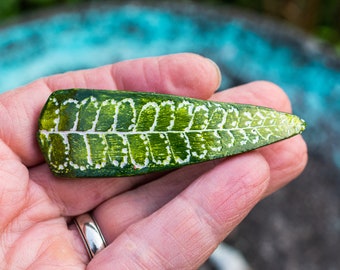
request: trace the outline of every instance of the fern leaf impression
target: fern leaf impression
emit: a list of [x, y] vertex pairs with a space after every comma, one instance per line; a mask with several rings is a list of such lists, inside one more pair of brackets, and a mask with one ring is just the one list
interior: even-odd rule
[[243, 104], [215, 102], [155, 93], [111, 90], [70, 89], [56, 91], [49, 97], [41, 113], [39, 121], [38, 140], [40, 147], [51, 170], [56, 176], [67, 177], [106, 177], [129, 176], [177, 168], [186, 165], [234, 155], [248, 151], [300, 134], [305, 128], [305, 121], [294, 115], [276, 111], [269, 108]]

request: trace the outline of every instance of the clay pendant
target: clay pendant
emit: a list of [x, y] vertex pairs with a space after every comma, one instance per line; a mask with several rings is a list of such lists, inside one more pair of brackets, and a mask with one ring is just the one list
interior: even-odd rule
[[107, 90], [71, 89], [56, 91], [50, 96], [41, 113], [39, 121], [38, 141], [45, 158], [53, 173], [58, 176], [67, 177], [106, 177], [129, 176], [177, 168], [182, 166], [238, 154], [248, 151], [291, 137], [300, 133], [305, 129], [305, 122], [296, 116], [263, 107], [241, 104], [215, 102], [155, 93]]

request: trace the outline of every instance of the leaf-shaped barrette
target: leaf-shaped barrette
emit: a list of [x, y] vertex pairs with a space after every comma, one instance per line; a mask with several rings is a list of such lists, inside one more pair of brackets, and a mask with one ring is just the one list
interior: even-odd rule
[[296, 116], [263, 107], [241, 104], [215, 102], [161, 94], [143, 92], [79, 89], [57, 90], [49, 98], [42, 111], [39, 122], [38, 140], [43, 154], [53, 173], [58, 176], [69, 177], [100, 177], [129, 176], [176, 168], [182, 166], [237, 154], [251, 150], [291, 137], [302, 132], [305, 128], [305, 122]]

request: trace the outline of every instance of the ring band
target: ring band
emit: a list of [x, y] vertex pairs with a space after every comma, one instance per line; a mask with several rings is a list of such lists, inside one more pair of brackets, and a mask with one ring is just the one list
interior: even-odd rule
[[74, 218], [74, 222], [80, 234], [90, 258], [91, 259], [99, 252], [107, 246], [104, 238], [98, 225], [92, 216], [91, 214], [85, 213]]

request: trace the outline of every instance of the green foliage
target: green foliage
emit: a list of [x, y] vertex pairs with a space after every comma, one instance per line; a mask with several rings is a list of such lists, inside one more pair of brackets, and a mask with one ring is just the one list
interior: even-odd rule
[[317, 0], [312, 0], [308, 1], [304, 0], [289, 0], [291, 1], [283, 0], [193, 0], [196, 2], [211, 4], [217, 4], [221, 5], [226, 4], [231, 4], [243, 8], [256, 11], [264, 14], [283, 19], [300, 28], [334, 45], [337, 51], [340, 52], [340, 0], [327, 0], [323, 1]]
[[3, 21], [13, 17], [18, 16], [27, 12], [34, 10], [36, 10], [47, 7], [51, 7], [62, 4], [73, 4], [83, 2], [88, 2], [89, 0], [54, 0], [3, 0], [5, 1], [0, 1], [0, 25], [2, 21]]
[[0, 1], [0, 20], [6, 18], [10, 17], [19, 13], [20, 9], [19, 8], [19, 1], [15, 0], [8, 0], [4, 1]]

